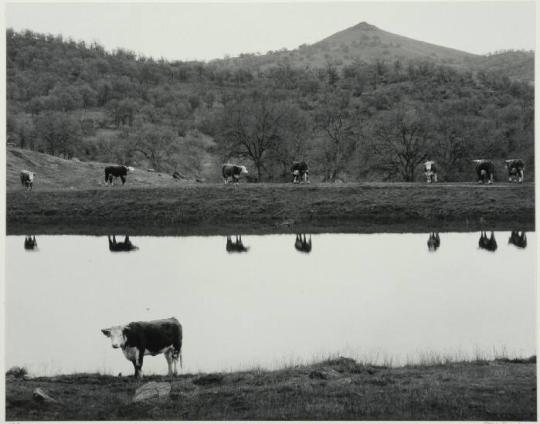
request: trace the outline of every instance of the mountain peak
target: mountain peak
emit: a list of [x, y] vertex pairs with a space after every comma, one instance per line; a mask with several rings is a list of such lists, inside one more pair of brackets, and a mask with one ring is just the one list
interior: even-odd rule
[[352, 27], [355, 29], [357, 29], [367, 31], [377, 30], [378, 28], [375, 26], [368, 23], [364, 21], [363, 21]]

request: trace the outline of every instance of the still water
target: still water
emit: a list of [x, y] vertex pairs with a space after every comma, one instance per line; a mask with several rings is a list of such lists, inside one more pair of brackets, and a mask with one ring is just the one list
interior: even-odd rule
[[[479, 233], [440, 233], [438, 244], [432, 236], [432, 251], [428, 250], [428, 234], [323, 234], [297, 238], [294, 234], [234, 237], [131, 237], [127, 244], [123, 236], [110, 243], [107, 237], [81, 236], [35, 236], [35, 241], [21, 236], [6, 237], [6, 366], [25, 366], [34, 376], [76, 372], [133, 373], [132, 367], [119, 350], [114, 350], [99, 329], [132, 321], [177, 317], [184, 327], [183, 372], [239, 370], [257, 366], [269, 368], [321, 359], [336, 353], [367, 361], [400, 363], [420, 360], [434, 354], [464, 358], [501, 354], [527, 356], [535, 354], [536, 262], [536, 234], [528, 232], [526, 248], [509, 243], [510, 232], [495, 232], [496, 250], [479, 249]], [[166, 373], [166, 362], [163, 356], [145, 357], [144, 373]]]

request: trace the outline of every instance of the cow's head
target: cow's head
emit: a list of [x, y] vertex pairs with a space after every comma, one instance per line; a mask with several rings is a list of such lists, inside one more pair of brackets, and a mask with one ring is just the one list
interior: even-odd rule
[[111, 343], [113, 348], [123, 348], [125, 345], [127, 339], [126, 334], [129, 330], [129, 326], [114, 326], [109, 328], [103, 329], [100, 331], [107, 337], [111, 338]]
[[425, 170], [427, 171], [431, 171], [431, 168], [434, 163], [433, 161], [427, 161], [423, 164], [425, 165]]
[[132, 172], [136, 169], [135, 168], [130, 166], [128, 166], [126, 167], [127, 171]]
[[245, 166], [240, 166], [241, 172], [240, 170], [240, 175], [246, 175], [248, 174], [248, 170], [247, 169]]

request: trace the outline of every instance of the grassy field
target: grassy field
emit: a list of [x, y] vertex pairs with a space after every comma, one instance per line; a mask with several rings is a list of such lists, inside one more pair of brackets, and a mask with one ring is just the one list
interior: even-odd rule
[[[164, 376], [146, 376], [142, 382], [129, 377], [116, 377], [93, 374], [84, 374], [24, 379], [8, 376], [6, 382], [6, 420], [290, 420], [322, 419], [377, 420], [507, 420], [536, 421], [536, 357], [527, 360], [505, 360], [444, 363], [393, 368], [360, 364], [351, 359], [338, 358], [307, 366], [292, 367], [276, 371], [257, 370], [219, 374], [181, 375], [173, 380], [170, 398], [154, 402], [132, 403], [132, 398], [137, 387], [148, 381], [172, 381]], [[40, 403], [32, 398], [32, 391], [38, 387], [58, 400], [59, 404]]]

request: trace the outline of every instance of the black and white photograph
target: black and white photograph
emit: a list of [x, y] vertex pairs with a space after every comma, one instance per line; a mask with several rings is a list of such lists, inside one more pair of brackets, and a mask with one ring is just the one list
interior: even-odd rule
[[535, 228], [535, 83], [536, 1], [291, 1], [273, 2], [8, 2], [3, 5], [4, 150], [4, 274], [0, 306], [4, 320], [0, 340], [3, 370], [0, 419], [12, 422], [29, 421], [507, 421], [537, 422], [538, 249]]

